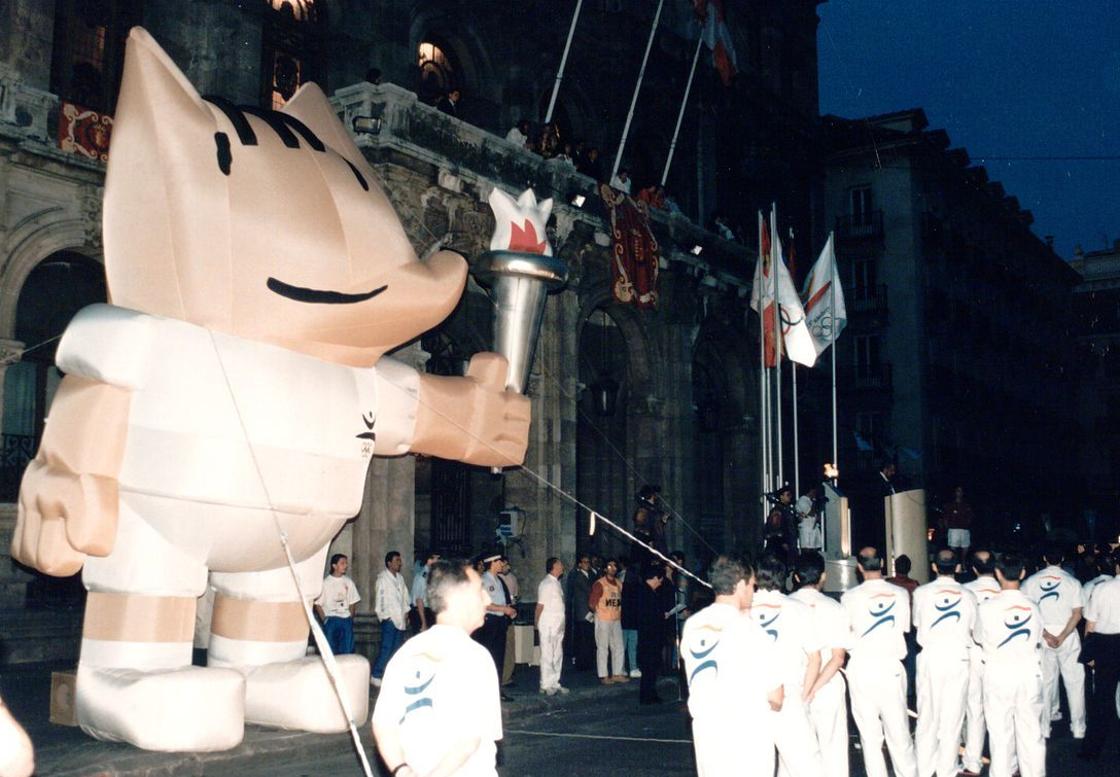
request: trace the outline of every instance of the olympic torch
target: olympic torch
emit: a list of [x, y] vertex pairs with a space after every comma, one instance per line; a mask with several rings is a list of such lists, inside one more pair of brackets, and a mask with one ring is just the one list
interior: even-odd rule
[[[507, 388], [523, 394], [526, 390], [548, 294], [566, 284], [568, 269], [565, 262], [554, 256], [545, 231], [553, 203], [551, 197], [538, 204], [533, 189], [525, 190], [516, 201], [495, 187], [488, 198], [497, 223], [488, 250], [481, 256], [474, 272], [476, 279], [490, 290], [490, 297], [494, 307], [493, 332], [493, 350], [508, 359]], [[491, 472], [500, 473], [502, 468], [494, 467]]]

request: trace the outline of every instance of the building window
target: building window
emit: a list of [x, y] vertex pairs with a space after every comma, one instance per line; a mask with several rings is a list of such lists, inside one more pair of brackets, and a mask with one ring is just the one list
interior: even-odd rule
[[871, 187], [858, 187], [850, 190], [850, 209], [851, 223], [853, 226], [868, 225], [872, 224], [872, 192]]
[[141, 21], [140, 0], [59, 0], [56, 7], [51, 73], [51, 89], [60, 99], [97, 112], [110, 113], [114, 110], [122, 72], [125, 43], [129, 29]]
[[877, 262], [873, 259], [856, 259], [852, 265], [852, 286], [855, 300], [864, 301], [872, 299], [874, 295], [877, 282]]
[[267, 6], [263, 28], [262, 53], [262, 104], [274, 110], [281, 109], [303, 83], [315, 79], [320, 51], [320, 17], [315, 0], [265, 0]]
[[865, 380], [876, 377], [881, 362], [880, 345], [880, 338], [876, 335], [859, 335], [854, 337], [854, 349], [857, 379]]
[[430, 41], [421, 42], [418, 48], [418, 64], [420, 75], [419, 95], [422, 100], [430, 103], [434, 102], [457, 86], [456, 70], [444, 48]]

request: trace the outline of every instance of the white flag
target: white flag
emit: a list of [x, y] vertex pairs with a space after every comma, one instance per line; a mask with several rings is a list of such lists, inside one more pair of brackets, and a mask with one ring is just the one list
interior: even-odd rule
[[817, 355], [821, 354], [834, 342], [846, 325], [846, 311], [844, 298], [837, 268], [832, 234], [827, 242], [806, 280], [804, 312]]
[[783, 343], [786, 355], [793, 361], [811, 368], [815, 364], [818, 354], [814, 339], [807, 325], [806, 314], [784, 259], [780, 238], [775, 240], [777, 251], [777, 294]]

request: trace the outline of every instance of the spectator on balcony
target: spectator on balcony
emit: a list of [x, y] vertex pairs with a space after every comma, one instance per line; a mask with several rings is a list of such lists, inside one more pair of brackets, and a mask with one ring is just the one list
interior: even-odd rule
[[382, 71], [376, 67], [370, 67], [365, 74], [365, 81], [373, 85], [380, 85], [382, 82]]
[[664, 188], [658, 184], [652, 184], [640, 190], [638, 194], [638, 199], [646, 203], [652, 208], [665, 209], [665, 195]]
[[529, 148], [529, 144], [530, 122], [526, 119], [521, 119], [517, 124], [508, 131], [505, 139], [523, 148]]
[[712, 229], [716, 234], [725, 239], [731, 241], [737, 240], [735, 234], [730, 225], [722, 214], [717, 213], [713, 218]]
[[619, 169], [617, 173], [611, 179], [610, 186], [615, 189], [630, 195], [632, 182], [630, 176], [629, 170], [624, 167]]
[[549, 159], [557, 155], [560, 149], [560, 136], [559, 129], [555, 122], [550, 122], [544, 126], [539, 140], [537, 149], [539, 154], [545, 159]]
[[448, 91], [447, 94], [440, 98], [436, 104], [437, 109], [446, 114], [458, 118], [458, 105], [461, 99], [461, 90], [456, 87]]
[[555, 158], [559, 161], [563, 162], [574, 168], [575, 164], [572, 145], [571, 143], [563, 143], [560, 153], [557, 154]]
[[679, 205], [674, 197], [663, 189], [663, 208], [671, 215], [684, 215]]
[[578, 171], [592, 178], [597, 182], [603, 179], [601, 163], [599, 160], [600, 151], [597, 147], [592, 146], [588, 148], [585, 154], [581, 157], [577, 156], [576, 162]]

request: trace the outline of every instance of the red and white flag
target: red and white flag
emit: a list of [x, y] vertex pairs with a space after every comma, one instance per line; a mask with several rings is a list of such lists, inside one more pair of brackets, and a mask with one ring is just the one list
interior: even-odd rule
[[706, 46], [712, 51], [713, 63], [724, 85], [728, 87], [737, 71], [737, 60], [729, 29], [725, 23], [724, 0], [693, 0], [693, 5], [701, 25], [701, 36]]
[[837, 268], [832, 234], [828, 240], [805, 283], [804, 292], [804, 308], [806, 321], [818, 355], [822, 353], [833, 344], [846, 324], [846, 308]]
[[[765, 220], [759, 213], [759, 233], [760, 255], [752, 291], [751, 306], [756, 312], [761, 310], [764, 335], [764, 349], [765, 367], [777, 367], [777, 355], [776, 324], [780, 323], [784, 351], [791, 360], [808, 367], [814, 366], [818, 354], [806, 322], [805, 312], [789, 272], [782, 257], [781, 240], [772, 241]], [[778, 298], [775, 306], [775, 292]], [[770, 277], [773, 270], [775, 277]]]

